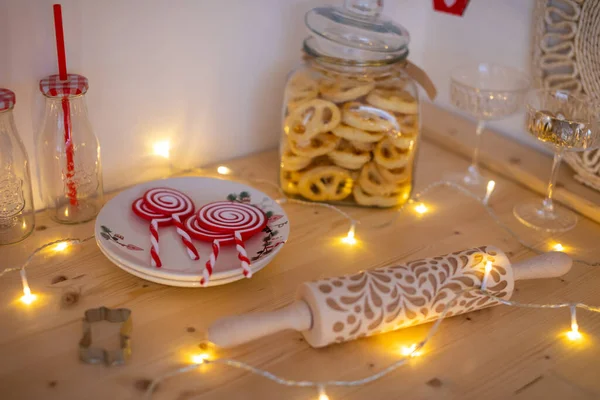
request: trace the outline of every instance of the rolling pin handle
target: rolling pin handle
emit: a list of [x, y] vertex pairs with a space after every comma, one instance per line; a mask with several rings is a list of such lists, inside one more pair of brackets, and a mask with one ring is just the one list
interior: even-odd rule
[[551, 278], [559, 277], [569, 272], [573, 262], [570, 256], [564, 253], [553, 251], [529, 259], [514, 263], [512, 267], [515, 281], [520, 280], [534, 279]]
[[273, 312], [255, 313], [223, 318], [218, 320], [211, 325], [208, 330], [208, 340], [217, 345], [224, 348], [237, 346], [284, 330], [290, 329], [298, 331], [305, 331], [311, 329], [312, 321], [312, 314], [308, 305], [305, 301], [299, 300], [287, 306]]

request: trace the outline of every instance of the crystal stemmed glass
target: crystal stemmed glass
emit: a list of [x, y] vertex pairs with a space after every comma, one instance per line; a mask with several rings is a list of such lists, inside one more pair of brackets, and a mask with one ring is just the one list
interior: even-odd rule
[[476, 140], [471, 163], [466, 174], [455, 176], [453, 180], [469, 186], [475, 191], [485, 191], [486, 181], [481, 175], [479, 165], [479, 151], [482, 133], [486, 122], [492, 120], [498, 120], [514, 114], [521, 110], [530, 82], [526, 74], [514, 68], [501, 65], [486, 63], [464, 65], [453, 70], [451, 74], [450, 96], [452, 104], [464, 112], [477, 119]]
[[554, 204], [553, 197], [559, 167], [565, 151], [581, 151], [593, 149], [600, 146], [600, 134], [598, 130], [598, 108], [592, 100], [582, 95], [572, 95], [565, 91], [540, 89], [530, 91], [527, 95], [525, 100], [527, 120], [527, 131], [539, 140], [551, 147], [554, 152], [554, 157], [545, 199], [541, 202], [531, 202], [515, 206], [513, 212], [517, 219], [529, 227], [549, 232], [563, 232], [571, 229], [577, 224], [577, 215], [572, 211]]

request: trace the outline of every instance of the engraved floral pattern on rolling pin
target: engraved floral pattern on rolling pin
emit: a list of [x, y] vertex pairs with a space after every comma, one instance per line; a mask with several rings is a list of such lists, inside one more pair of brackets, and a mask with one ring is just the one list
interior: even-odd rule
[[[457, 292], [467, 289], [481, 286], [486, 262], [490, 261], [493, 267], [487, 279], [487, 289], [502, 298], [510, 297], [514, 284], [510, 264], [505, 255], [491, 247], [479, 247], [458, 252], [442, 257], [436, 257], [410, 262], [406, 264], [366, 271], [346, 277], [326, 279], [310, 284], [315, 295], [320, 303], [324, 301], [333, 340], [337, 342], [349, 340], [428, 322], [437, 318]], [[497, 303], [475, 291], [466, 293], [449, 309], [448, 316], [464, 313], [494, 305]]]

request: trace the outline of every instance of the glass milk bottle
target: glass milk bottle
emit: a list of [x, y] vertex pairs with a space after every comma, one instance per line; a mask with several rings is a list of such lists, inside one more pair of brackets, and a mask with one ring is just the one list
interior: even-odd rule
[[75, 224], [91, 220], [98, 214], [103, 202], [103, 189], [99, 142], [94, 134], [88, 118], [85, 96], [88, 89], [88, 79], [80, 75], [70, 74], [64, 82], [56, 74], [40, 80], [40, 90], [46, 98], [45, 113], [38, 141], [38, 155], [42, 194], [51, 218], [60, 223]]
[[13, 108], [16, 102], [15, 95], [12, 91], [0, 88], [0, 244], [8, 244], [18, 242], [24, 239], [34, 230], [34, 210], [28, 158], [25, 148], [18, 135], [13, 116]]

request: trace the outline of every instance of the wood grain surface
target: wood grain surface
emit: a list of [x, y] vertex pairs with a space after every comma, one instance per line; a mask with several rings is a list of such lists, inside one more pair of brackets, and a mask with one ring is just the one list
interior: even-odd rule
[[[151, 379], [189, 362], [191, 355], [199, 352], [204, 330], [218, 317], [248, 312], [273, 310], [291, 302], [298, 283], [487, 244], [498, 246], [514, 261], [533, 256], [491, 220], [484, 209], [476, 202], [448, 188], [441, 188], [422, 199], [432, 210], [425, 215], [348, 207], [346, 211], [361, 221], [356, 233], [359, 243], [352, 247], [339, 242], [349, 229], [346, 221], [327, 209], [289, 204], [284, 205], [291, 222], [291, 237], [274, 262], [251, 279], [209, 289], [185, 289], [162, 286], [129, 275], [110, 263], [91, 241], [59, 253], [49, 251], [35, 258], [28, 268], [31, 287], [41, 298], [28, 307], [18, 302], [22, 290], [17, 272], [0, 277], [0, 399], [141, 399]], [[500, 306], [448, 319], [422, 355], [392, 374], [364, 387], [329, 389], [328, 396], [334, 399], [600, 399], [600, 315], [579, 311], [579, 324], [585, 339], [575, 344], [563, 338], [569, 327], [569, 310], [532, 310]], [[399, 358], [401, 347], [420, 341], [431, 325], [426, 325], [317, 350], [310, 348], [296, 332], [285, 332], [229, 351], [216, 350], [215, 357], [234, 357], [288, 378], [319, 380], [360, 378], [380, 370]], [[209, 366], [162, 382], [153, 398], [161, 400], [222, 399], [316, 399], [315, 390], [281, 387], [255, 375], [221, 366]], [[503, 173], [485, 172], [498, 182], [490, 203], [501, 219], [528, 242], [546, 251], [557, 241], [577, 258], [600, 262], [600, 226], [583, 216], [574, 231], [552, 236], [523, 227], [511, 214], [515, 203], [539, 197], [514, 178], [519, 172]], [[81, 319], [86, 309], [102, 306], [130, 308], [133, 313], [132, 357], [128, 365], [108, 368], [101, 365], [83, 365], [78, 359], [78, 342], [82, 333]], [[564, 278], [518, 282], [514, 298], [521, 301], [549, 302], [579, 301], [599, 305], [600, 270], [578, 264]], [[18, 244], [0, 248], [2, 267], [18, 266], [36, 246], [55, 239], [87, 236], [93, 233], [93, 223], [76, 226], [57, 226], [40, 213], [33, 236]], [[464, 157], [427, 135], [422, 142], [417, 172], [417, 190], [441, 178], [446, 171], [466, 169], [468, 163]], [[278, 153], [270, 151], [225, 163], [241, 178], [277, 180]], [[109, 344], [115, 332], [103, 326], [94, 339]], [[521, 160], [533, 159], [541, 155], [519, 147]], [[277, 192], [266, 185], [252, 184], [277, 198]], [[571, 182], [559, 190], [563, 197], [570, 193]], [[396, 217], [395, 222], [382, 229], [376, 227]], [[210, 167], [203, 174], [215, 173]]]

